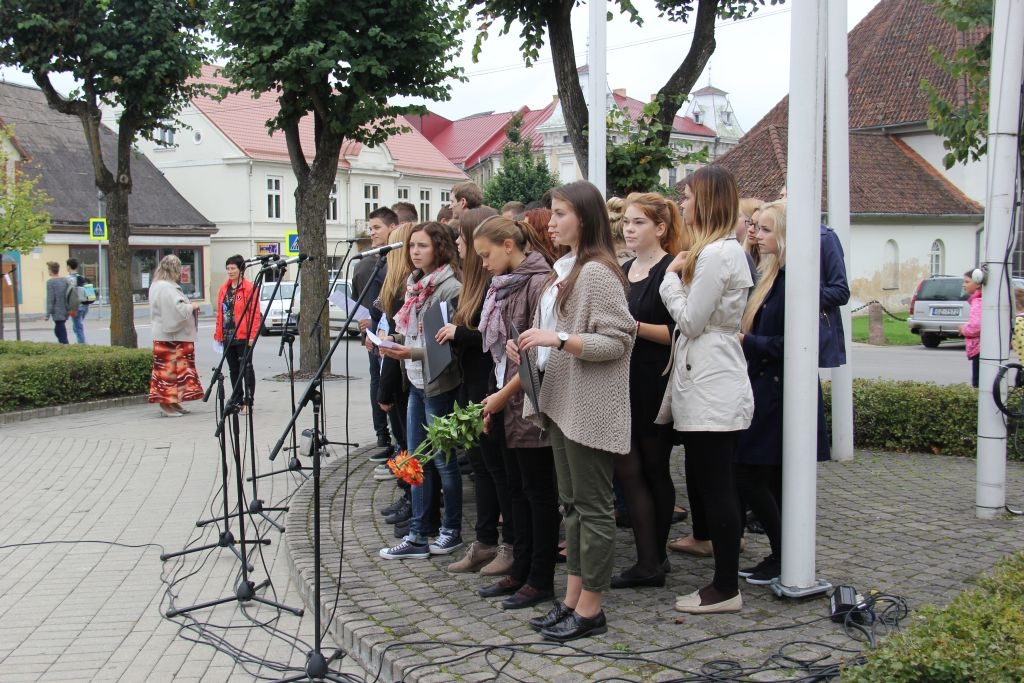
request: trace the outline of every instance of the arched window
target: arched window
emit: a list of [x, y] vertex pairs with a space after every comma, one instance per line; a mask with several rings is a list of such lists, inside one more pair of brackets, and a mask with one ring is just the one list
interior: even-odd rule
[[945, 249], [942, 240], [934, 240], [931, 246], [930, 253], [930, 275], [940, 275], [945, 273]]
[[884, 251], [885, 259], [883, 269], [882, 285], [883, 289], [899, 289], [899, 248], [895, 241], [890, 239], [886, 242]]

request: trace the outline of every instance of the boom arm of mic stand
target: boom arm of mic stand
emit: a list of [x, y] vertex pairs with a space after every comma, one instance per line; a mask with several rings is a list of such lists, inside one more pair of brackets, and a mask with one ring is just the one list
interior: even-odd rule
[[[347, 337], [344, 333], [352, 321], [358, 308], [363, 305], [363, 301], [370, 288], [365, 286], [355, 302], [355, 307], [350, 311], [342, 327], [342, 332], [338, 334], [317, 370], [306, 387], [294, 411], [284, 429], [278, 441], [270, 452], [269, 459], [274, 460], [282, 449], [292, 427], [315, 392], [317, 386], [321, 383], [326, 367], [340, 343]], [[378, 259], [375, 265], [368, 282], [372, 282], [385, 262], [384, 259]]]

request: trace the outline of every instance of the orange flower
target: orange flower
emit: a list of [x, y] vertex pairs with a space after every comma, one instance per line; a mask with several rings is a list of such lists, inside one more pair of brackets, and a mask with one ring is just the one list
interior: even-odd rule
[[388, 461], [388, 468], [398, 477], [411, 485], [417, 486], [422, 484], [424, 479], [422, 465], [418, 458], [410, 454], [406, 451], [402, 451], [393, 459]]

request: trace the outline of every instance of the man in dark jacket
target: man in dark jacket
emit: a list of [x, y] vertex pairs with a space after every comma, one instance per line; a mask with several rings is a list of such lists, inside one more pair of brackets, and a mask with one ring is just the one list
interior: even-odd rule
[[[360, 330], [365, 334], [367, 329], [376, 330], [382, 314], [373, 304], [379, 295], [386, 271], [383, 267], [378, 270], [376, 276], [371, 280], [376, 265], [381, 256], [376, 255], [360, 260], [353, 276], [353, 296], [370, 311], [372, 317], [359, 321]], [[380, 376], [380, 358], [375, 351], [369, 350], [370, 396], [373, 424], [377, 439], [377, 444], [382, 450], [371, 455], [370, 459], [375, 462], [386, 462], [391, 451], [391, 436], [389, 431], [387, 415], [379, 406], [377, 399]], [[392, 230], [396, 227], [398, 220], [396, 213], [387, 207], [381, 207], [371, 212], [368, 217], [368, 224], [371, 240], [370, 248], [377, 248], [385, 245]]]

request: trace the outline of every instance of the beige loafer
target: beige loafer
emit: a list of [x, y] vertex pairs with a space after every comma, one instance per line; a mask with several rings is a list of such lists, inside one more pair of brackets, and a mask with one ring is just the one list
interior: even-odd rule
[[690, 594], [684, 595], [677, 598], [675, 604], [675, 609], [681, 612], [693, 614], [733, 613], [741, 610], [743, 605], [741, 592], [729, 599], [715, 603], [702, 606], [699, 590]]

